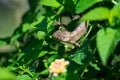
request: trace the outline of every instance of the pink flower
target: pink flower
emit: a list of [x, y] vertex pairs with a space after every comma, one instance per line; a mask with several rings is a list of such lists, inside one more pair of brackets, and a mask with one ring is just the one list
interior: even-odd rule
[[51, 74], [52, 72], [54, 76], [58, 76], [59, 73], [65, 73], [67, 71], [66, 68], [66, 67], [69, 63], [70, 62], [66, 61], [62, 58], [63, 59], [57, 59], [53, 62], [51, 64], [49, 68]]

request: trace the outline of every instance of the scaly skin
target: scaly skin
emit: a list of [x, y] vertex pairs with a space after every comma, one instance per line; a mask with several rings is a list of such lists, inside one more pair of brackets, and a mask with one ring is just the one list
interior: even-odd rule
[[59, 40], [73, 44], [78, 47], [80, 47], [79, 43], [75, 42], [78, 40], [86, 33], [87, 27], [87, 22], [83, 22], [79, 24], [73, 32], [70, 32], [66, 30], [67, 31], [62, 31], [58, 30], [54, 33], [53, 34], [52, 36], [57, 39]]

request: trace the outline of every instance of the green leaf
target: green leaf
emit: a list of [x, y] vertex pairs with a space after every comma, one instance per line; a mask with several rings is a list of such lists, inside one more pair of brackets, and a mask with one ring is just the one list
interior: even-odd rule
[[42, 71], [38, 74], [40, 75], [44, 75], [49, 73], [49, 69], [46, 69]]
[[55, 51], [52, 51], [47, 54], [57, 54], [59, 52]]
[[20, 75], [22, 76], [17, 76], [16, 80], [33, 80], [27, 75]]
[[71, 59], [76, 62], [76, 63], [81, 65], [89, 62], [90, 58], [90, 57], [88, 53], [84, 53], [83, 51], [78, 51], [75, 53], [76, 54], [72, 56]]
[[30, 25], [32, 29], [32, 26], [34, 29], [36, 25], [43, 21], [46, 17], [44, 16], [41, 16], [37, 17], [37, 19]]
[[119, 19], [120, 19], [120, 3], [116, 5], [111, 9], [110, 14], [109, 21], [111, 24], [115, 22], [116, 22], [116, 18]]
[[23, 62], [20, 64], [26, 63], [24, 64], [28, 64], [32, 61], [39, 57], [39, 54], [41, 50], [40, 50], [43, 46], [42, 47], [43, 41], [41, 40], [33, 40], [33, 42], [29, 43], [30, 44], [25, 47], [24, 48], [23, 52], [25, 53], [24, 56], [21, 57], [24, 58], [24, 62]]
[[92, 56], [88, 50], [88, 44], [89, 46], [88, 41], [86, 45], [85, 45], [80, 49], [76, 51], [74, 55], [71, 56], [71, 60], [72, 60], [78, 64], [82, 65], [87, 63], [91, 61], [93, 59]]
[[23, 26], [22, 31], [25, 32], [28, 30], [33, 29], [31, 28], [36, 28], [32, 26], [28, 23], [27, 23], [23, 24]]
[[118, 2], [119, 4], [120, 0], [115, 0], [117, 4]]
[[16, 33], [15, 35], [11, 37], [10, 42], [12, 44], [23, 34], [20, 33]]
[[110, 10], [108, 8], [102, 7], [98, 7], [100, 8], [96, 8], [92, 10], [83, 16], [81, 20], [84, 20], [82, 21], [87, 20], [91, 20], [89, 21], [98, 20], [102, 20], [110, 18], [109, 17]]
[[72, 56], [72, 60], [76, 62], [78, 64], [83, 64], [83, 62], [82, 62], [86, 56], [85, 57], [84, 52], [79, 52], [79, 53]]
[[7, 44], [5, 41], [0, 40], [0, 46], [3, 46]]
[[5, 68], [0, 68], [0, 80], [15, 80], [15, 75], [7, 69]]
[[53, 55], [51, 56], [50, 56], [46, 62], [44, 62], [45, 67], [48, 68], [49, 68], [50, 63], [54, 61], [58, 56], [59, 55]]
[[116, 5], [112, 8], [111, 13], [111, 15], [112, 13], [114, 17], [115, 16], [119, 18], [120, 18], [120, 3]]
[[80, 77], [80, 75], [83, 75], [81, 74], [85, 72], [83, 72], [85, 67], [86, 66], [77, 65], [79, 64], [74, 63], [71, 61], [67, 69], [67, 75], [65, 80], [81, 80]]
[[76, 13], [80, 13], [84, 12], [84, 11], [92, 6], [97, 3], [103, 0], [79, 0], [79, 1], [76, 6]]
[[46, 34], [44, 31], [38, 31], [37, 36], [39, 40], [41, 40], [45, 38]]
[[[42, 18], [44, 17], [41, 18], [36, 22], [33, 24], [31, 24], [37, 28], [37, 30], [47, 32], [47, 27], [49, 23], [48, 21], [48, 17], [46, 17]], [[42, 19], [42, 20], [41, 21], [41, 19]]]
[[57, 0], [40, 0], [40, 4], [47, 6], [54, 7], [60, 7], [62, 5], [58, 3]]
[[75, 7], [74, 0], [66, 0], [65, 3], [65, 5], [64, 6], [66, 10], [72, 14], [75, 14]]
[[47, 33], [50, 33], [54, 28], [53, 23], [54, 25], [53, 21], [49, 21], [48, 25], [47, 26]]
[[120, 39], [120, 33], [117, 29], [107, 28], [106, 29], [102, 29], [98, 31], [96, 40], [97, 44], [97, 48], [99, 53], [99, 55], [104, 66], [105, 65], [107, 64], [107, 61], [112, 52], [116, 46], [116, 45]]
[[59, 76], [53, 76], [53, 74], [50, 78], [50, 80], [66, 80], [65, 77], [66, 77], [65, 73], [61, 73], [63, 74], [59, 74]]
[[100, 69], [97, 64], [94, 63], [90, 63], [90, 66], [94, 68], [96, 70], [100, 71]]
[[41, 57], [48, 53], [48, 51], [42, 51], [40, 52], [38, 57]]
[[57, 76], [54, 76], [50, 77], [50, 80], [58, 80], [58, 77]]
[[58, 15], [64, 12], [65, 9], [64, 6], [61, 6], [58, 10], [56, 14], [58, 14]]

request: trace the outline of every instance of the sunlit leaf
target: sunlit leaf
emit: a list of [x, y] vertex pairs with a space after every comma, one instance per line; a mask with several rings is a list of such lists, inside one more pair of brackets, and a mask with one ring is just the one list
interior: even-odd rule
[[98, 31], [96, 40], [97, 44], [97, 50], [98, 48], [100, 58], [103, 64], [106, 65], [107, 63], [107, 61], [109, 57], [113, 51], [117, 44], [120, 39], [120, 33], [117, 29], [107, 28], [106, 29], [102, 29]]
[[32, 26], [28, 23], [25, 23], [23, 26], [22, 31], [25, 32], [28, 30], [33, 29], [31, 28], [36, 28]]
[[13, 37], [11, 37], [10, 43], [14, 43], [21, 35], [20, 33], [16, 33]]
[[117, 21], [116, 20], [116, 19], [120, 19], [120, 3], [116, 5], [111, 9], [110, 14], [109, 21], [111, 24]]
[[87, 13], [83, 16], [81, 20], [91, 20], [89, 21], [96, 20], [102, 20], [110, 18], [109, 17], [110, 10], [108, 8], [102, 7], [98, 7], [100, 8], [96, 8]]
[[25, 75], [20, 75], [22, 76], [17, 76], [16, 80], [31, 80], [33, 79], [29, 77], [31, 76]]
[[79, 1], [76, 6], [76, 13], [81, 13], [95, 4], [103, 0], [79, 0]]
[[47, 54], [57, 54], [57, 52], [56, 51], [52, 51]]
[[90, 67], [91, 66], [95, 69], [99, 71], [100, 71], [100, 69], [96, 63], [90, 63]]
[[14, 74], [8, 70], [4, 68], [0, 68], [0, 80], [15, 80], [15, 74]]
[[46, 33], [42, 31], [38, 31], [37, 36], [39, 40], [41, 40], [45, 38], [46, 34]]
[[46, 6], [57, 7], [61, 6], [62, 5], [58, 3], [57, 0], [40, 0], [40, 4], [42, 4]]
[[40, 52], [38, 57], [41, 57], [48, 53], [48, 51], [42, 51]]
[[36, 20], [29, 25], [32, 27], [34, 27], [45, 19], [45, 16], [41, 16], [36, 19], [38, 20]]

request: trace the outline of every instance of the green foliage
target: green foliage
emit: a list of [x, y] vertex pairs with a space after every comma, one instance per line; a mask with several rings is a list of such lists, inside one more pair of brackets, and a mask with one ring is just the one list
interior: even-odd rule
[[0, 76], [0, 80], [15, 80], [15, 74], [11, 72], [7, 69], [3, 68], [0, 68], [1, 75]]
[[[5, 38], [0, 39], [0, 67], [1, 65], [0, 71], [1, 75], [0, 76], [0, 80], [119, 80], [120, 78], [120, 70], [119, 72], [120, 66], [120, 23], [120, 5], [119, 0], [63, 0], [30, 0], [30, 5], [31, 9], [27, 12], [23, 18], [21, 25], [15, 30], [13, 35], [11, 37]], [[80, 47], [78, 47], [68, 42], [59, 41], [52, 36], [53, 33], [58, 30], [64, 31], [66, 29], [72, 31], [76, 28], [76, 26], [80, 24], [79, 22], [83, 22], [81, 21], [86, 21], [87, 23], [87, 32], [77, 41], [80, 45]], [[68, 70], [64, 73], [61, 73], [57, 75], [59, 76], [55, 76], [49, 71], [49, 67], [51, 63], [57, 59], [59, 59], [63, 58], [68, 61], [69, 61], [69, 65], [65, 68]], [[79, 18], [78, 13], [81, 17]], [[80, 19], [75, 19], [77, 17]]]
[[120, 10], [120, 3], [116, 5], [112, 8], [112, 9], [110, 13], [110, 17], [109, 20], [111, 24], [116, 22], [116, 19], [120, 19], [120, 14], [119, 16]]
[[59, 2], [56, 1], [58, 0], [48, 0], [50, 1], [46, 0], [40, 0], [40, 4], [53, 7], [59, 7], [60, 6]]
[[109, 18], [109, 14], [110, 12], [108, 8], [102, 7], [98, 7], [100, 8], [96, 8], [92, 10], [86, 14], [85, 13], [85, 17], [84, 15], [82, 19], [83, 21], [86, 20], [90, 20], [91, 21], [96, 20], [100, 21], [101, 20], [108, 19]]
[[92, 58], [92, 54], [91, 56], [89, 49], [88, 51], [88, 44], [85, 44], [83, 48], [77, 50], [74, 55], [71, 56], [71, 60], [75, 61], [76, 63], [81, 65], [88, 64], [90, 61], [91, 63]]
[[21, 76], [17, 76], [16, 80], [33, 80], [27, 75], [23, 75]]
[[109, 57], [113, 51], [115, 47], [118, 43], [118, 42], [120, 39], [120, 31], [118, 29], [106, 28], [107, 29], [102, 29], [98, 31], [96, 40], [97, 42], [97, 46], [99, 53], [101, 59], [104, 65], [108, 64], [107, 63], [107, 61]]
[[79, 1], [76, 6], [76, 13], [80, 13], [84, 12], [84, 11], [92, 6], [97, 3], [103, 0], [79, 0]]
[[6, 42], [1, 40], [0, 41], [0, 46], [6, 45]]

